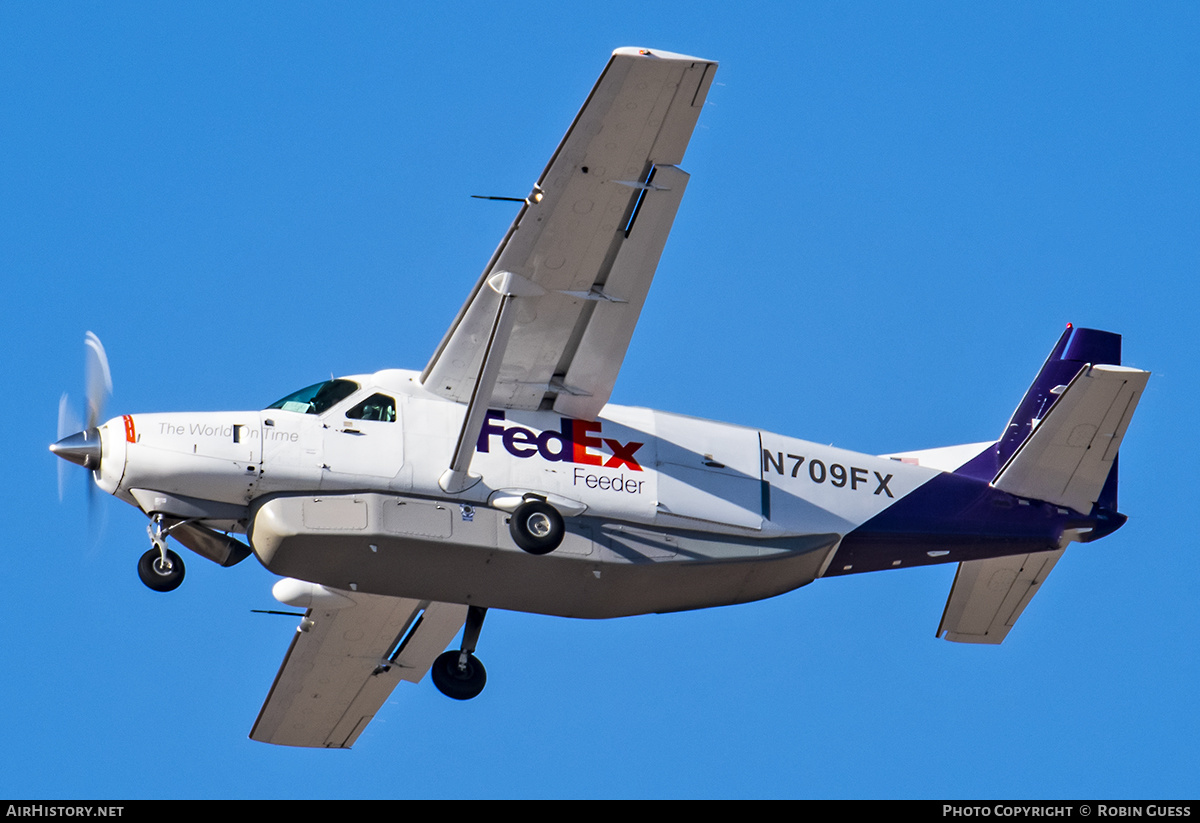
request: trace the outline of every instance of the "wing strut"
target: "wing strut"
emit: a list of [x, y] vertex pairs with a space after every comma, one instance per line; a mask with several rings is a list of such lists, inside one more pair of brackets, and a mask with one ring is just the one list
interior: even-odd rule
[[512, 272], [502, 271], [488, 278], [487, 284], [501, 296], [484, 351], [476, 381], [464, 417], [463, 422], [449, 467], [439, 478], [439, 486], [448, 493], [457, 493], [471, 487], [480, 480], [480, 476], [470, 474], [469, 469], [503, 361], [504, 353], [511, 335], [514, 319], [514, 300], [521, 297], [535, 297], [545, 294], [545, 290], [526, 278]]

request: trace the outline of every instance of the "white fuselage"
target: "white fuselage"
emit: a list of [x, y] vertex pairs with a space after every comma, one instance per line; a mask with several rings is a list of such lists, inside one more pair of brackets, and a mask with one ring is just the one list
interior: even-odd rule
[[[596, 421], [576, 420], [552, 412], [490, 411], [470, 469], [480, 480], [452, 500], [484, 505], [505, 495], [540, 494], [558, 502], [563, 512], [665, 527], [772, 537], [819, 532], [846, 533], [938, 474], [935, 470], [747, 428], [641, 408], [608, 405]], [[413, 371], [389, 370], [353, 378], [362, 387], [321, 415], [281, 410], [130, 415], [109, 421], [102, 430], [106, 454], [99, 480], [105, 490], [130, 501], [132, 490], [143, 489], [245, 507], [263, 495], [368, 490], [437, 498], [449, 497], [437, 484], [462, 422], [463, 407], [422, 390]], [[382, 391], [397, 400], [395, 421], [348, 419], [344, 413], [364, 398]]]
[[[480, 479], [462, 492], [449, 496], [439, 485], [462, 424], [464, 406], [423, 390], [415, 372], [391, 370], [350, 378], [360, 387], [318, 415], [275, 407], [264, 411], [130, 415], [110, 421], [102, 429], [105, 457], [97, 479], [106, 490], [150, 513], [190, 519], [220, 530], [248, 533], [258, 558], [274, 571], [335, 586], [461, 602], [487, 594], [458, 589], [463, 559], [449, 572], [422, 576], [413, 570], [438, 567], [437, 546], [474, 546], [481, 563], [495, 565], [498, 551], [519, 580], [527, 562], [552, 570], [557, 564], [521, 553], [502, 532], [503, 514], [528, 494], [543, 497], [577, 525], [556, 557], [581, 559], [613, 572], [691, 560], [726, 564], [741, 563], [822, 549], [798, 571], [759, 586], [735, 586], [709, 594], [704, 605], [753, 599], [793, 588], [819, 576], [841, 537], [940, 473], [936, 470], [741, 427], [640, 408], [608, 405], [596, 421], [579, 420], [548, 411], [489, 411], [469, 471]], [[433, 553], [409, 558], [386, 576], [359, 567], [348, 580], [353, 563], [331, 562], [332, 554], [359, 546], [423, 547]], [[520, 587], [504, 596], [493, 594], [488, 605], [558, 613], [581, 613], [565, 594], [529, 609], [531, 592]], [[590, 610], [596, 616], [675, 607], [670, 597], [646, 596], [621, 605]], [[381, 397], [396, 404], [386, 419], [362, 419], [363, 403]], [[402, 516], [365, 513], [386, 501], [406, 505]], [[330, 514], [342, 499], [354, 516]], [[693, 543], [683, 551], [674, 535], [692, 535]], [[311, 538], [321, 540], [302, 552], [290, 550]], [[288, 499], [309, 501], [288, 515]], [[817, 544], [787, 540], [822, 535]], [[497, 527], [478, 525], [498, 516]]]

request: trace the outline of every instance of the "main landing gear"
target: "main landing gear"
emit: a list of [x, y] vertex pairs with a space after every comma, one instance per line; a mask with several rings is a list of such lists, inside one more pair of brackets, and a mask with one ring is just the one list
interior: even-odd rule
[[565, 534], [565, 525], [561, 514], [546, 501], [538, 499], [529, 499], [516, 508], [509, 521], [510, 534], [518, 547], [531, 554], [542, 555], [550, 553], [561, 544]]
[[149, 588], [158, 592], [169, 592], [179, 587], [183, 581], [185, 573], [185, 566], [180, 556], [166, 546], [166, 540], [168, 529], [164, 527], [162, 514], [157, 514], [152, 517], [152, 524], [147, 527], [153, 547], [143, 554], [138, 563], [138, 574], [142, 582]]
[[486, 683], [486, 671], [481, 663], [473, 654], [479, 637], [483, 621], [486, 614], [486, 608], [472, 606], [469, 607], [460, 651], [446, 651], [436, 659], [431, 669], [431, 676], [437, 689], [447, 696], [457, 700], [469, 700], [480, 694]]
[[[461, 648], [456, 651], [446, 651], [437, 657], [430, 670], [431, 677], [437, 689], [450, 698], [458, 700], [468, 700], [480, 695], [486, 683], [486, 669], [474, 654], [486, 613], [486, 608], [470, 605], [463, 631]], [[531, 554], [542, 555], [550, 553], [562, 543], [565, 535], [565, 525], [561, 513], [544, 499], [530, 497], [515, 508], [509, 520], [510, 534], [518, 547]]]

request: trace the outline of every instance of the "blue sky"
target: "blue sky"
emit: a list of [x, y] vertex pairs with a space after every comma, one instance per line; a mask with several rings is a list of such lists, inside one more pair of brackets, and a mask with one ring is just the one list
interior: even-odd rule
[[[1193, 531], [1200, 191], [1200, 7], [1185, 3], [747, 3], [610, 3], [587, 10], [551, 3], [439, 6], [393, 3], [46, 3], [0, 4], [0, 260], [7, 285], [0, 348], [9, 382], [5, 551], [0, 562], [8, 602], [0, 696], [8, 707], [0, 795], [31, 797], [1196, 797], [1200, 780], [1197, 643], [1199, 560]], [[252, 561], [223, 570], [194, 557], [181, 590], [159, 596], [138, 583], [134, 564], [148, 544], [139, 512], [98, 494], [91, 534], [81, 476], [58, 503], [52, 441], [59, 393], [80, 391], [83, 332], [94, 329], [108, 348], [116, 388], [109, 413], [257, 408], [325, 376], [424, 365], [514, 214], [510, 205], [468, 199], [471, 194], [524, 195], [613, 50], [629, 44], [716, 58], [722, 64], [684, 165], [693, 177], [612, 400], [721, 419], [875, 454], [995, 438], [1066, 322], [1124, 333], [1126, 363], [1154, 371], [1121, 453], [1123, 530], [1100, 542], [1071, 548], [1003, 646], [983, 649], [934, 639], [953, 566], [827, 580], [761, 604], [595, 623], [499, 612], [490, 613], [478, 651], [490, 671], [487, 691], [467, 705], [442, 698], [429, 683], [400, 687], [352, 752], [289, 750], [246, 739], [296, 622], [249, 612], [270, 607], [273, 576]]]

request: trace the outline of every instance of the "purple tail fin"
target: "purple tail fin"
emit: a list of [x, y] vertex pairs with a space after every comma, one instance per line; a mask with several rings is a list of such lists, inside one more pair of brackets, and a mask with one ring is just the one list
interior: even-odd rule
[[1031, 432], [1035, 421], [1041, 419], [1057, 397], [1062, 387], [1069, 383], [1084, 365], [1121, 365], [1121, 336], [1114, 333], [1084, 328], [1076, 329], [1068, 325], [1014, 413], [997, 445], [997, 455], [1000, 465], [1004, 464]]
[[[1121, 336], [1115, 333], [1085, 328], [1077, 329], [1068, 324], [995, 445], [960, 469], [959, 473], [990, 481], [1034, 429], [1035, 421], [1042, 418], [1061, 392], [1084, 365], [1121, 365]], [[1116, 510], [1117, 466], [1115, 462], [1097, 504], [1103, 508]]]

